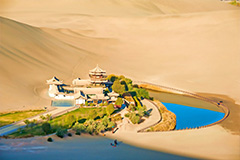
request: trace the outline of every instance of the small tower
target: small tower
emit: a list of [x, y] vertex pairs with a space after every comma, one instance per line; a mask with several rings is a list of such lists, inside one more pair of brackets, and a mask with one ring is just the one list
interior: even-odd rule
[[97, 64], [96, 68], [93, 69], [89, 71], [89, 76], [91, 80], [91, 83], [94, 84], [105, 84], [103, 83], [107, 82], [106, 77], [107, 77], [106, 72], [105, 70], [102, 70]]
[[47, 80], [47, 84], [49, 85], [49, 89], [48, 93], [50, 97], [55, 97], [57, 93], [58, 94], [59, 93], [59, 89], [58, 89], [60, 85], [64, 84], [61, 82], [63, 81], [59, 81], [59, 79], [54, 76], [52, 79]]

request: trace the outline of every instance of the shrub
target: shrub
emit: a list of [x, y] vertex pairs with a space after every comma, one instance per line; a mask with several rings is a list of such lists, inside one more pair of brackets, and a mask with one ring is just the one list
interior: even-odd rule
[[52, 120], [52, 118], [51, 114], [47, 114], [46, 117], [47, 122], [48, 121]]
[[115, 127], [115, 123], [113, 121], [109, 121], [108, 126], [107, 128], [110, 129], [113, 127]]
[[70, 133], [66, 134], [70, 137], [72, 137], [72, 134]]
[[136, 110], [136, 107], [134, 105], [130, 104], [128, 107], [129, 110], [134, 111]]
[[76, 134], [75, 132], [76, 135], [81, 135], [81, 134], [80, 130], [76, 130]]
[[75, 131], [78, 132], [85, 132], [86, 128], [86, 126], [77, 122], [78, 123], [74, 123], [76, 124], [71, 128]]
[[109, 104], [106, 109], [106, 111], [108, 115], [109, 116], [113, 113], [115, 109], [114, 108], [113, 104]]
[[50, 137], [48, 137], [47, 141], [49, 142], [53, 142], [53, 139]]
[[111, 116], [111, 121], [117, 122], [115, 121], [121, 121], [122, 119], [121, 114], [117, 114], [116, 116], [112, 117]]
[[138, 124], [140, 121], [140, 117], [138, 115], [134, 114], [131, 116], [130, 115], [130, 119], [133, 124]]
[[96, 133], [100, 133], [106, 130], [106, 126], [101, 123], [98, 123], [96, 127]]
[[30, 122], [27, 118], [27, 120], [24, 120], [24, 122], [26, 125], [26, 127], [29, 127]]
[[51, 125], [48, 123], [43, 123], [42, 125], [42, 129], [45, 133], [46, 134], [52, 133], [51, 132]]
[[140, 88], [134, 88], [134, 92], [135, 90], [137, 94], [137, 97], [142, 98], [144, 98], [149, 99], [149, 95], [148, 91], [144, 90], [146, 89]]
[[67, 129], [65, 129], [59, 128], [56, 133], [57, 136], [61, 138], [63, 138], [66, 133], [67, 133]]
[[102, 124], [106, 127], [107, 127], [109, 122], [109, 118], [107, 116], [104, 116], [103, 120], [102, 118]]
[[127, 113], [123, 116], [128, 117], [131, 115], [128, 113]]
[[89, 106], [88, 101], [86, 101], [85, 104], [85, 106]]
[[46, 117], [43, 115], [40, 116], [40, 117], [43, 121], [46, 120]]
[[95, 128], [94, 125], [88, 125], [86, 129], [86, 131], [90, 134], [92, 134], [93, 133]]
[[118, 97], [115, 103], [115, 105], [120, 106], [121, 107], [123, 103], [123, 102], [122, 98]]

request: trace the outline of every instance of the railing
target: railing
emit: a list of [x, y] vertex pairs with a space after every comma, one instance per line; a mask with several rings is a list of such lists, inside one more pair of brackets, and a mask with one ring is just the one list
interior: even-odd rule
[[[151, 85], [157, 87], [159, 87], [161, 89], [166, 89], [170, 91], [176, 91], [184, 94], [185, 95], [190, 96], [194, 98], [203, 100], [211, 103], [217, 106], [217, 107], [221, 107], [221, 108], [224, 112], [225, 113], [224, 117], [220, 120], [211, 124], [204, 126], [193, 128], [189, 128], [178, 130], [173, 130], [176, 131], [186, 130], [193, 129], [198, 129], [208, 127], [219, 123], [226, 119], [229, 116], [230, 112], [230, 111], [227, 106], [226, 106], [222, 103], [217, 102], [211, 99], [198, 95], [195, 93], [193, 93], [179, 89], [174, 88], [161, 85], [157, 85], [152, 83], [140, 81], [134, 81], [135, 84], [144, 84]], [[138, 130], [138, 132], [146, 132], [143, 130], [147, 130], [146, 129], [151, 127], [155, 125], [150, 125], [152, 126], [146, 127], [143, 129]], [[154, 90], [153, 88], [152, 90]]]

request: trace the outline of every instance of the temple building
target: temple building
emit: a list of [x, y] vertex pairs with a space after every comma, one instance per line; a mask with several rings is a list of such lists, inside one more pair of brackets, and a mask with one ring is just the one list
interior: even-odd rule
[[49, 91], [48, 92], [50, 97], [54, 97], [59, 93], [59, 89], [61, 86], [62, 85], [63, 85], [62, 81], [61, 81], [57, 78], [55, 76], [51, 79], [47, 80], [47, 84], [49, 85]]
[[[105, 93], [105, 89], [110, 85], [112, 85], [112, 82], [108, 82], [106, 79], [107, 75], [106, 76], [106, 71], [102, 69], [97, 65], [97, 67], [89, 71], [89, 73], [90, 79], [83, 79], [77, 78], [72, 81], [72, 85], [67, 85], [65, 84], [57, 78], [55, 77], [49, 80], [47, 80], [47, 85], [48, 83], [49, 87], [48, 93], [51, 98], [55, 98], [52, 100], [52, 104], [64, 104], [66, 100], [77, 106], [83, 104], [85, 104], [85, 102], [98, 104], [99, 103], [103, 103], [107, 101], [107, 102], [114, 103], [119, 95], [118, 93], [112, 92], [107, 94]], [[101, 86], [96, 86], [96, 85], [100, 85]]]
[[89, 76], [91, 80], [91, 83], [94, 84], [103, 84], [107, 82], [106, 77], [107, 79], [107, 75], [105, 70], [102, 70], [97, 64], [96, 68], [93, 69], [89, 71]]
[[77, 78], [72, 81], [72, 85], [76, 87], [86, 87], [90, 85], [91, 83], [92, 82], [88, 79], [83, 79]]

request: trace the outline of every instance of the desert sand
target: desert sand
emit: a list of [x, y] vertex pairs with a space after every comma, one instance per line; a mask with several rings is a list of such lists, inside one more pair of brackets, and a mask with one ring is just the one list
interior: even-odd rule
[[[223, 97], [231, 100], [231, 107], [234, 111], [234, 119], [224, 124], [222, 129], [219, 125], [201, 130], [172, 133], [156, 133], [152, 138], [157, 138], [164, 143], [169, 143], [168, 149], [174, 146], [179, 147], [178, 153], [187, 148], [190, 155], [196, 155], [197, 150], [206, 147], [211, 148], [209, 153], [200, 153], [212, 155], [218, 153], [215, 147], [225, 143], [219, 151], [223, 153], [227, 149], [225, 156], [229, 153], [229, 158], [236, 158], [236, 150], [240, 151], [236, 140], [240, 137], [229, 133], [227, 129], [229, 125], [234, 129], [234, 123], [238, 124], [240, 98], [239, 94], [240, 86], [240, 8], [224, 3], [219, 0], [183, 0], [179, 1], [169, 0], [131, 0], [127, 1], [115, 0], [71, 0], [67, 1], [61, 0], [43, 0], [39, 1], [31, 0], [0, 0], [0, 13], [0, 111], [19, 110], [34, 108], [41, 108], [51, 104], [46, 94], [47, 87], [46, 80], [55, 76], [69, 84], [75, 77], [87, 78], [89, 70], [93, 68], [98, 64], [109, 73], [122, 74], [135, 80], [141, 80], [194, 92], [211, 94], [210, 98]], [[199, 147], [190, 148], [198, 143], [193, 142], [200, 136]], [[213, 142], [208, 139], [212, 136], [216, 137]], [[186, 139], [186, 148], [179, 144], [185, 143]], [[146, 144], [145, 141], [141, 141], [142, 145]], [[151, 148], [157, 147], [155, 143]], [[158, 146], [159, 150], [164, 149]]]
[[0, 63], [0, 101], [1, 111], [7, 110], [26, 109], [30, 107], [40, 107], [51, 104], [42, 93], [48, 86], [44, 83], [54, 75], [68, 83], [75, 77], [88, 78], [88, 71], [98, 64], [109, 73], [122, 74], [131, 78], [196, 92], [215, 93], [229, 96], [239, 104], [240, 100], [238, 95], [240, 88], [240, 62], [240, 37], [240, 12], [239, 8], [216, 0], [184, 0], [180, 1], [166, 0], [132, 0], [128, 1], [112, 0], [93, 0], [87, 1], [83, 0], [59, 1], [54, 0], [50, 1], [44, 0], [40, 2], [32, 0], [1, 0], [0, 14], [1, 18]]

